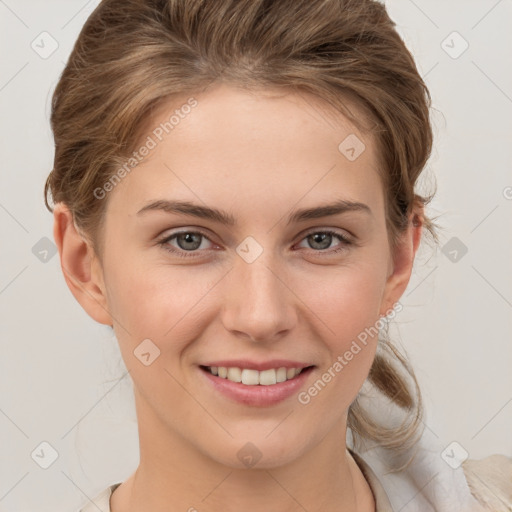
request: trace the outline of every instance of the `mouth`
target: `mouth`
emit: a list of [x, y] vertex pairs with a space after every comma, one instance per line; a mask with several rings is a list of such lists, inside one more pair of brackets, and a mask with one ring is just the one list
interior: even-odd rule
[[272, 368], [260, 371], [253, 369], [236, 367], [210, 366], [200, 365], [201, 370], [213, 376], [246, 386], [273, 386], [296, 379], [299, 375], [307, 373], [314, 368], [314, 365], [302, 367], [284, 367]]
[[260, 371], [249, 368], [198, 365], [199, 373], [204, 376], [206, 385], [213, 392], [212, 401], [223, 397], [233, 403], [245, 406], [267, 408], [291, 398], [307, 385], [307, 381], [316, 367], [314, 365], [299, 367], [284, 367], [270, 368]]

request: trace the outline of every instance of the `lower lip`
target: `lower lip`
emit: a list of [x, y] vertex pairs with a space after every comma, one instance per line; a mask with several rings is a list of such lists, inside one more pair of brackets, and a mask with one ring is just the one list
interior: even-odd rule
[[216, 389], [230, 399], [249, 406], [264, 407], [279, 403], [295, 394], [304, 384], [314, 367], [309, 367], [292, 379], [271, 385], [246, 385], [241, 383], [237, 383], [224, 378], [213, 375], [207, 369], [199, 368], [200, 371]]

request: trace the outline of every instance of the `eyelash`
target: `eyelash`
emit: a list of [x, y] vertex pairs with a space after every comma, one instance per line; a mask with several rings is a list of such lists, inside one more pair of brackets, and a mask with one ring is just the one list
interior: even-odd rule
[[[163, 249], [178, 257], [189, 258], [201, 257], [194, 255], [201, 251], [197, 250], [191, 251], [178, 250], [167, 244], [179, 235], [188, 234], [194, 234], [202, 236], [211, 242], [211, 240], [203, 233], [199, 231], [181, 231], [165, 237], [165, 238], [157, 242]], [[301, 240], [301, 241], [314, 234], [325, 234], [333, 236], [337, 238], [342, 242], [341, 246], [333, 250], [318, 250], [310, 249], [314, 252], [321, 254], [323, 253], [331, 256], [347, 250], [350, 245], [355, 245], [355, 242], [338, 232], [326, 229], [326, 230], [313, 231], [306, 234]]]

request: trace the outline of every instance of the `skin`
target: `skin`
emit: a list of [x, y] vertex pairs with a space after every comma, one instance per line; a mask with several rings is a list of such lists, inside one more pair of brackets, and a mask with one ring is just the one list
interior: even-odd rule
[[[114, 327], [124, 361], [133, 379], [140, 440], [140, 466], [112, 495], [112, 512], [187, 510], [212, 511], [374, 511], [372, 491], [345, 446], [347, 411], [368, 376], [378, 341], [370, 337], [366, 346], [306, 405], [299, 403], [296, 395], [272, 406], [260, 408], [235, 403], [216, 392], [197, 367], [209, 359], [244, 357], [257, 360], [287, 358], [317, 365], [301, 390], [306, 390], [346, 351], [361, 332], [373, 325], [400, 299], [408, 284], [421, 235], [422, 217], [413, 225], [412, 218], [395, 254], [391, 255], [385, 221], [384, 198], [373, 137], [361, 132], [339, 113], [329, 117], [320, 99], [303, 94], [249, 93], [224, 84], [195, 95], [199, 103], [147, 157], [109, 193], [102, 255], [95, 255], [86, 237], [77, 231], [68, 208], [60, 202], [54, 209], [54, 233], [66, 282], [76, 299], [95, 321]], [[180, 199], [225, 210], [237, 219], [235, 228], [204, 219], [158, 211], [137, 215], [139, 209], [154, 199]], [[373, 214], [353, 212], [286, 225], [286, 217], [297, 208], [314, 207], [342, 198], [366, 203]], [[158, 241], [181, 230], [205, 233], [195, 257], [178, 257], [168, 252]], [[367, 148], [355, 161], [349, 161], [337, 148], [349, 134], [356, 134]], [[160, 356], [146, 367], [132, 351], [147, 337], [160, 348]], [[235, 250], [247, 236], [252, 236], [264, 250], [254, 262], [248, 264]], [[333, 236], [323, 243], [308, 235], [330, 228], [357, 241], [337, 254], [331, 253], [344, 243]], [[247, 469], [236, 454], [249, 441], [262, 453], [257, 465]], [[148, 126], [157, 126], [187, 100], [169, 103], [154, 114]], [[166, 244], [186, 255], [187, 244], [175, 238]]]

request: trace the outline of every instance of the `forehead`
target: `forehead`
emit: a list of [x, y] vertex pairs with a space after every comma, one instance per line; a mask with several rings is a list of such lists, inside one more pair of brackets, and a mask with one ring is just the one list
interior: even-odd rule
[[[110, 200], [116, 208], [131, 214], [152, 199], [176, 199], [200, 201], [217, 206], [229, 201], [232, 208], [239, 206], [249, 213], [261, 214], [262, 208], [291, 207], [299, 202], [304, 206], [319, 199], [341, 198], [372, 203], [378, 207], [383, 200], [374, 140], [369, 132], [362, 132], [345, 117], [314, 96], [308, 94], [273, 90], [247, 91], [221, 84], [204, 92], [171, 100], [164, 104], [149, 118], [140, 138], [140, 146], [151, 146], [150, 150], [113, 191]], [[347, 101], [350, 110], [363, 121], [367, 120], [355, 105]]]

